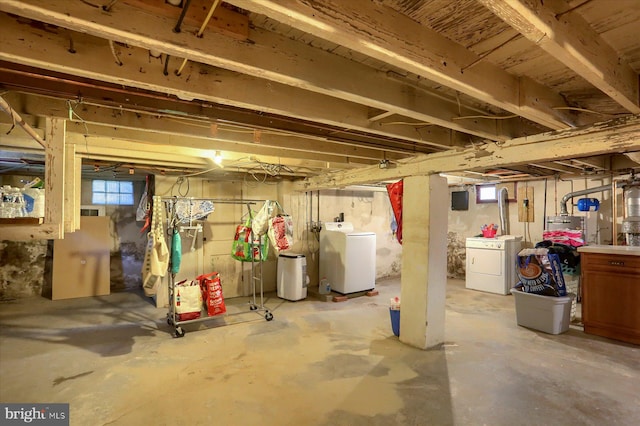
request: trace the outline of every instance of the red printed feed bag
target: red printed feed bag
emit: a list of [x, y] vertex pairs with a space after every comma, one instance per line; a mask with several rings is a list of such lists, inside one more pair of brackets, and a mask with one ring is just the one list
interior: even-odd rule
[[202, 293], [208, 316], [213, 316], [222, 314], [226, 312], [226, 304], [225, 306], [222, 290], [221, 281], [217, 272], [214, 272], [209, 274], [203, 275], [196, 278], [199, 280]]

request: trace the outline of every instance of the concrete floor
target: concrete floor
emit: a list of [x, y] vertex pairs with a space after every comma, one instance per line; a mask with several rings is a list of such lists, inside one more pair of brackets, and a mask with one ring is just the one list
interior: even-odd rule
[[156, 309], [136, 293], [120, 293], [105, 297], [54, 302], [42, 298], [0, 303], [0, 402], [70, 403], [72, 425], [367, 425], [640, 425], [640, 347], [584, 334], [578, 325], [561, 335], [550, 335], [516, 326], [513, 297], [488, 294], [465, 289], [463, 280], [448, 281], [446, 342], [441, 349], [422, 351], [401, 344], [391, 331], [388, 309], [389, 298], [400, 294], [398, 279], [379, 281], [380, 296], [355, 298], [342, 303], [322, 302], [312, 299], [291, 303], [272, 297], [266, 303], [276, 316], [270, 323], [247, 308], [246, 297], [228, 308], [233, 315], [188, 327], [185, 338], [173, 339], [165, 320], [166, 311]]

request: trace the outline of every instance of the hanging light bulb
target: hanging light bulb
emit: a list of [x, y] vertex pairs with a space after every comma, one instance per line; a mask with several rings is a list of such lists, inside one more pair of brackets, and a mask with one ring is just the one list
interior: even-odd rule
[[219, 150], [215, 152], [214, 161], [215, 164], [220, 165], [222, 164], [222, 156], [220, 151]]

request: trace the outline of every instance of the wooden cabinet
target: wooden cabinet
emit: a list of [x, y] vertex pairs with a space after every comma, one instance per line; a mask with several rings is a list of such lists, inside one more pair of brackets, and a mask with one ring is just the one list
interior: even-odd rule
[[582, 317], [585, 333], [593, 334], [640, 345], [640, 255], [624, 253], [603, 253], [581, 252], [582, 311]]

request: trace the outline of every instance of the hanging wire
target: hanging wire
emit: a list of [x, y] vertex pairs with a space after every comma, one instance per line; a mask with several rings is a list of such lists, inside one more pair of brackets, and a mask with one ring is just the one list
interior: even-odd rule
[[118, 66], [122, 66], [123, 64], [121, 60], [119, 58], [115, 49], [115, 45], [113, 41], [111, 40], [109, 40], [109, 44], [111, 52], [114, 58], [116, 63]]
[[[189, 178], [187, 177], [179, 177], [176, 182], [178, 186], [177, 190], [179, 195], [182, 197], [186, 197], [188, 194], [190, 190], [190, 185]], [[186, 182], [186, 190], [183, 195], [182, 191], [182, 187]]]
[[102, 6], [102, 9], [105, 11], [109, 12], [113, 5], [114, 5], [119, 1], [117, 0], [111, 0], [109, 4]]

